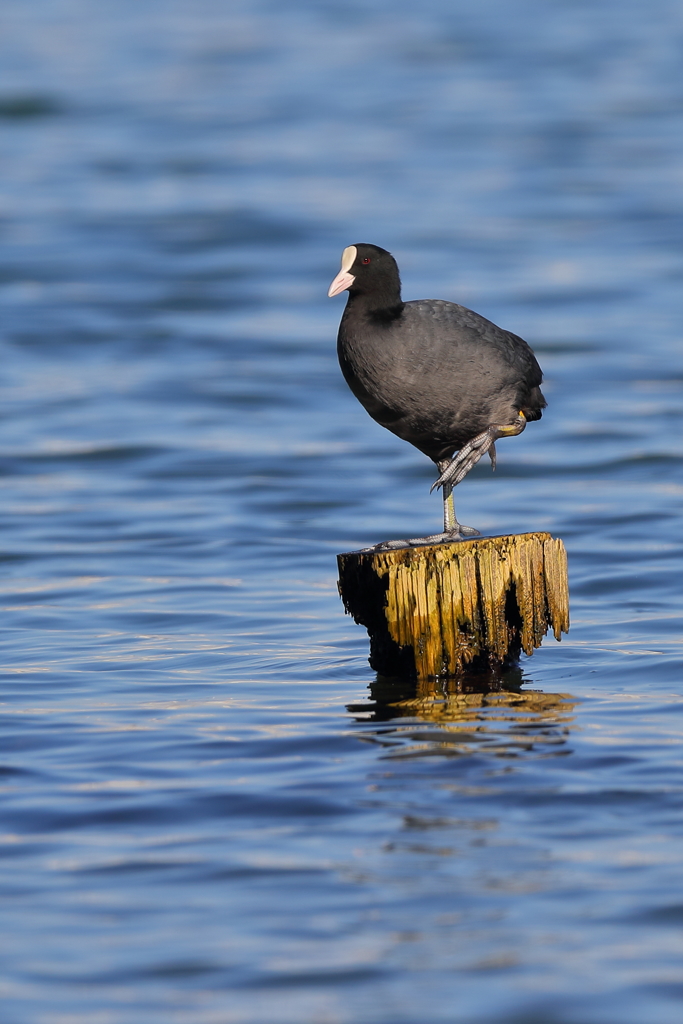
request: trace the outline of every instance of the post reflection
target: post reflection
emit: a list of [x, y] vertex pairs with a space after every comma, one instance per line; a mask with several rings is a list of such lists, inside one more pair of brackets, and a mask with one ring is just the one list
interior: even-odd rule
[[438, 755], [452, 757], [468, 755], [488, 755], [504, 758], [514, 758], [524, 754], [539, 756], [566, 756], [572, 752], [568, 743], [578, 700], [569, 694], [544, 692], [528, 688], [529, 680], [524, 678], [521, 669], [516, 668], [498, 678], [474, 676], [457, 679], [412, 682], [378, 676], [369, 686], [370, 699], [367, 703], [350, 705], [347, 709], [357, 722], [376, 727], [363, 729], [363, 737], [389, 749], [386, 755], [397, 757]]

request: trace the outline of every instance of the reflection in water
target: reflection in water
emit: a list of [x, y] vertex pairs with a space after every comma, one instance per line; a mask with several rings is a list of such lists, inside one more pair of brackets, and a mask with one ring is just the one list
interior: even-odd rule
[[524, 682], [521, 669], [514, 669], [502, 681], [486, 680], [479, 676], [448, 680], [411, 682], [379, 676], [369, 687], [372, 703], [349, 705], [348, 709], [358, 722], [385, 723], [402, 718], [401, 723], [363, 732], [363, 738], [392, 749], [387, 757], [489, 755], [513, 758], [524, 752], [544, 756], [560, 756], [572, 753], [567, 744], [577, 700], [570, 695], [521, 689]]

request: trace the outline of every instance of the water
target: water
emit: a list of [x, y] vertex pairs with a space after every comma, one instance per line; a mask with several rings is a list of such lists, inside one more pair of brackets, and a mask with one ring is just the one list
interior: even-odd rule
[[[682, 7], [666, 2], [406, 2], [158, 3], [5, 0], [0, 18], [0, 212], [2, 577], [2, 1019], [9, 1024], [676, 1024], [682, 1014], [683, 702], [681, 695], [683, 198]], [[521, 693], [428, 695], [377, 683], [368, 667], [366, 634], [345, 617], [336, 592], [335, 553], [440, 525], [431, 464], [371, 421], [345, 388], [333, 342], [343, 302], [324, 297], [344, 245], [375, 241], [398, 255], [407, 296], [457, 299], [531, 341], [547, 374], [548, 414], [518, 438], [500, 443], [498, 472], [480, 465], [457, 492], [460, 519], [490, 533], [548, 529], [565, 540], [571, 565], [572, 633], [525, 662]]]

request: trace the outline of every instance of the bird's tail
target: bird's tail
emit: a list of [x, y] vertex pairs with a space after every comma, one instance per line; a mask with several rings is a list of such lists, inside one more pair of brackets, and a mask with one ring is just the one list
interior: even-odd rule
[[542, 410], [547, 407], [547, 402], [539, 387], [535, 386], [529, 393], [521, 407], [521, 409], [528, 421], [540, 420], [542, 416]]

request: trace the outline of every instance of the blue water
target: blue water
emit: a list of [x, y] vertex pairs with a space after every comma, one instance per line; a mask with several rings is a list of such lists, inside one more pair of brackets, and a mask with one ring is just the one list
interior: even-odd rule
[[[1, 1021], [14, 1024], [678, 1024], [683, 1013], [683, 626], [683, 345], [683, 6], [665, 1], [424, 0], [233, 2], [4, 0], [0, 14], [0, 449], [2, 593]], [[336, 364], [335, 333], [344, 300], [325, 298], [344, 245], [372, 241], [397, 254], [407, 298], [440, 297], [466, 304], [531, 341], [546, 372], [547, 414], [518, 438], [500, 442], [496, 475], [482, 462], [456, 492], [460, 520], [491, 533], [548, 529], [569, 549], [573, 629], [525, 661], [521, 693], [448, 694], [377, 683], [367, 663], [367, 636], [344, 613], [336, 591], [336, 552], [440, 527], [431, 463], [371, 421], [346, 389]]]

